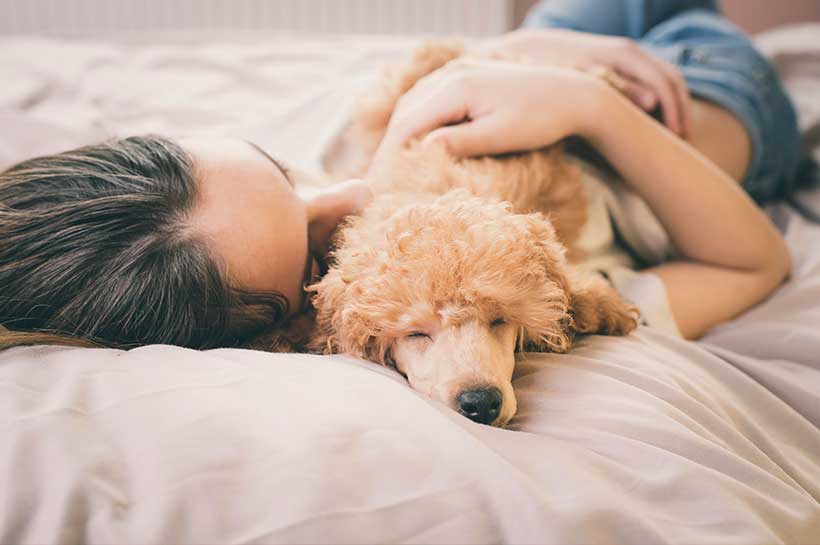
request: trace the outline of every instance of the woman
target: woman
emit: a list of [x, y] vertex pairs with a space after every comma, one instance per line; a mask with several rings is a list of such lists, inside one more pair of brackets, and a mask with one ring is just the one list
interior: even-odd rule
[[[793, 111], [770, 67], [741, 33], [722, 19], [710, 1], [626, 0], [606, 2], [612, 12], [600, 13], [600, 3], [589, 0], [555, 0], [537, 5], [526, 24], [561, 28], [518, 31], [486, 46], [528, 56], [539, 62], [525, 65], [494, 61], [454, 63], [422, 80], [399, 102], [376, 160], [417, 137], [460, 156], [507, 152], [542, 147], [574, 134], [586, 138], [648, 203], [668, 231], [681, 260], [653, 268], [666, 287], [675, 321], [685, 337], [693, 338], [766, 298], [790, 272], [790, 258], [783, 239], [748, 195], [762, 203], [788, 190], [796, 168], [797, 132]], [[253, 146], [243, 141], [191, 139], [175, 143], [159, 137], [137, 137], [24, 162], [0, 175], [0, 322], [16, 332], [0, 337], [0, 347], [46, 342], [89, 343], [124, 347], [150, 343], [167, 343], [198, 348], [233, 345], [299, 311], [306, 302], [302, 286], [318, 274], [330, 233], [344, 215], [355, 213], [371, 199], [364, 181], [347, 181], [305, 200], [294, 192], [300, 178]], [[555, 64], [578, 67], [603, 66], [621, 75], [623, 95], [587, 73]], [[666, 128], [643, 113], [658, 109]]]

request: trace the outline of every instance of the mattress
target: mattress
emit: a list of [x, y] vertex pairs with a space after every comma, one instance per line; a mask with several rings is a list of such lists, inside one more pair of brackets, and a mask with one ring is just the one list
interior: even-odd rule
[[[792, 278], [763, 303], [693, 343], [644, 326], [627, 338], [585, 337], [569, 355], [521, 354], [513, 377], [520, 410], [506, 430], [479, 425], [416, 393], [393, 370], [343, 356], [273, 354], [237, 349], [198, 351], [159, 345], [130, 350], [23, 347], [0, 353], [0, 542], [5, 543], [784, 543], [820, 543], [820, 230], [785, 203], [767, 210], [786, 238], [795, 263]], [[411, 48], [414, 38], [259, 35], [94, 42], [22, 37], [0, 37], [0, 165], [114, 136], [139, 133], [236, 135], [265, 145], [273, 154], [318, 172], [326, 164], [355, 94], [371, 81], [380, 65]], [[820, 120], [820, 25], [778, 30], [760, 38], [762, 48], [775, 59], [798, 103], [809, 146]], [[803, 206], [820, 210], [820, 190], [805, 190], [796, 197]]]

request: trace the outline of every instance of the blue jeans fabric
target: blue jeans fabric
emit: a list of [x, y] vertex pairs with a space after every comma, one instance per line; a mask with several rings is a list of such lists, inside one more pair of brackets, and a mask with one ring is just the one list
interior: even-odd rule
[[523, 26], [532, 28], [543, 27], [556, 27], [609, 35], [624, 36], [634, 39], [651, 54], [677, 65], [681, 71], [693, 96], [710, 101], [732, 112], [744, 125], [751, 139], [752, 157], [741, 185], [760, 204], [786, 195], [792, 190], [801, 155], [800, 140], [795, 110], [771, 64], [755, 47], [750, 39], [720, 14], [714, 0], [561, 0], [543, 0], [528, 13]]

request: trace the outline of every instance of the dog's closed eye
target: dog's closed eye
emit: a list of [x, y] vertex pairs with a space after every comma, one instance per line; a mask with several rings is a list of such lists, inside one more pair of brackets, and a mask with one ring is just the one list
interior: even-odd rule
[[495, 327], [503, 325], [507, 322], [506, 321], [503, 317], [498, 317], [496, 318], [490, 322], [490, 327]]
[[431, 339], [430, 335], [426, 333], [420, 332], [414, 332], [412, 333], [407, 335], [406, 338], [411, 339], [419, 339], [417, 340]]

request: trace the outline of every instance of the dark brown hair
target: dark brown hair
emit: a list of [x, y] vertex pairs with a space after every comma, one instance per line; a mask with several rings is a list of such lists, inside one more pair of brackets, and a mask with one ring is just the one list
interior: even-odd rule
[[23, 344], [53, 343], [123, 347], [160, 343], [199, 348], [236, 345], [287, 315], [287, 299], [276, 293], [249, 293], [229, 286], [219, 260], [209, 252], [208, 246], [185, 226], [198, 195], [193, 161], [175, 142], [154, 135], [122, 139], [25, 161], [0, 174], [0, 324], [13, 331], [0, 332], [0, 349]]

